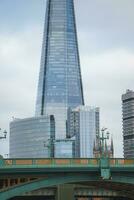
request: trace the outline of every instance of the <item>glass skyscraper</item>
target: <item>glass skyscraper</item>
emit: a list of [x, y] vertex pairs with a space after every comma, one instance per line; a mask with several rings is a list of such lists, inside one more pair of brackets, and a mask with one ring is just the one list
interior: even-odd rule
[[37, 96], [36, 107], [36, 116], [45, 115], [54, 115], [56, 124], [56, 139], [64, 139], [66, 136], [66, 131], [67, 109], [70, 108], [74, 108], [80, 105], [84, 105], [83, 90], [82, 85], [79, 56], [77, 38], [75, 18], [74, 8], [74, 4], [73, 0], [47, 0], [45, 23], [43, 38], [42, 52], [41, 59], [39, 79]]
[[[68, 108], [72, 109], [76, 107], [84, 104], [83, 92], [81, 76], [79, 55], [78, 48], [76, 26], [75, 20], [74, 5], [74, 0], [47, 0], [45, 22], [43, 36], [42, 52], [41, 57], [40, 70], [38, 86], [35, 117], [17, 120], [13, 120], [10, 124], [10, 157], [33, 157], [53, 157], [55, 152], [55, 156], [61, 157], [65, 156], [70, 157], [73, 155], [73, 150], [74, 146], [72, 141], [67, 138], [68, 134], [67, 123], [67, 118]], [[54, 137], [51, 137], [53, 133], [51, 129], [51, 116], [55, 117], [54, 118]], [[49, 151], [51, 145], [52, 152]]]
[[68, 135], [69, 133], [70, 137], [75, 136], [75, 157], [88, 158], [90, 157], [91, 159], [93, 156], [93, 148], [94, 142], [96, 139], [99, 133], [100, 125], [99, 114], [100, 112], [98, 107], [80, 106], [74, 109], [69, 109], [68, 112]]

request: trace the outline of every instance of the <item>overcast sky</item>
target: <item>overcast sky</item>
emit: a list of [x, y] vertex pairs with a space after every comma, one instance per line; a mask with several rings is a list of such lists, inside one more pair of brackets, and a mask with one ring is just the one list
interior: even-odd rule
[[[115, 157], [122, 157], [122, 124], [121, 101], [121, 94], [125, 92], [127, 88], [134, 90], [134, 44], [133, 40], [134, 36], [134, 25], [133, 27], [134, 14], [133, 10], [134, 6], [134, 0], [75, 0], [75, 6], [79, 47], [81, 62], [81, 66], [84, 89], [85, 101], [88, 106], [100, 106], [101, 126], [107, 127], [113, 136], [115, 148]], [[40, 60], [43, 29], [45, 12], [45, 0], [0, 0], [0, 128], [8, 130], [8, 137], [9, 135], [9, 123], [12, 119], [12, 116], [22, 118], [34, 115]], [[0, 142], [0, 150], [3, 155], [8, 154], [8, 138], [6, 141], [2, 140]]]

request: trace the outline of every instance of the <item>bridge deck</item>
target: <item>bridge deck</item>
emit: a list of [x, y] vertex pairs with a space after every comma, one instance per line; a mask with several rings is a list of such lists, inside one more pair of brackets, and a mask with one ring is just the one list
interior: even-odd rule
[[0, 159], [0, 200], [4, 200], [9, 198], [9, 193], [11, 198], [25, 192], [35, 191], [41, 188], [46, 188], [55, 186], [59, 185], [70, 184], [80, 184], [84, 186], [93, 186], [97, 188], [99, 184], [101, 188], [110, 190], [112, 188], [117, 191], [121, 194], [133, 197], [134, 195], [134, 159], [110, 159], [106, 158], [94, 159], [85, 159], [87, 158], [79, 159], [66, 159], [68, 158], [61, 159], [57, 158], [53, 159], [47, 159], [40, 158], [36, 159], [29, 158], [25, 159], [25, 158], [21, 159]]

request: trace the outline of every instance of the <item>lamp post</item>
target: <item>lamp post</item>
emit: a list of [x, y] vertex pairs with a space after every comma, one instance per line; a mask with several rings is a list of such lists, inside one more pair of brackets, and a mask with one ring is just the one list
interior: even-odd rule
[[[2, 131], [1, 127], [0, 130], [0, 141], [2, 139], [6, 139], [7, 133], [7, 131], [6, 130]], [[3, 157], [3, 156], [0, 155], [0, 157], [4, 158]]]
[[101, 174], [101, 178], [107, 180], [112, 178], [111, 175], [111, 173], [109, 165], [109, 161], [108, 152], [107, 148], [105, 148], [105, 144], [108, 139], [109, 139], [109, 134], [111, 134], [107, 131], [105, 135], [105, 130], [106, 132], [107, 128], [102, 128], [101, 132], [101, 136], [98, 137], [100, 142], [100, 162]]
[[54, 149], [54, 145], [55, 139], [53, 138], [52, 138], [48, 139], [48, 140], [44, 142], [44, 147], [46, 147], [48, 149], [50, 158], [53, 157], [54, 157], [54, 151], [53, 153]]
[[[101, 150], [100, 154], [101, 152], [101, 157], [105, 157], [105, 143], [108, 139], [109, 141], [109, 134], [110, 134], [107, 130], [106, 135], [105, 137], [105, 130], [106, 132], [107, 128], [102, 128], [101, 131], [101, 136], [99, 136], [99, 139], [101, 143], [100, 148]], [[106, 155], [107, 157], [107, 153], [106, 151]]]
[[7, 133], [7, 131], [5, 129], [2, 133], [2, 129], [0, 127], [0, 139], [6, 139]]

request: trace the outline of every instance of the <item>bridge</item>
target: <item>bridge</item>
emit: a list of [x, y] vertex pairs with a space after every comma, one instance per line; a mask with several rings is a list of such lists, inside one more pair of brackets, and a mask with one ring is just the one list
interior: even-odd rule
[[48, 190], [52, 188], [58, 188], [57, 200], [74, 200], [74, 193], [76, 197], [77, 196], [101, 196], [126, 197], [134, 200], [134, 159], [117, 159], [102, 158], [98, 159], [0, 159], [0, 200], [4, 200], [11, 199], [17, 196], [22, 196], [29, 195], [35, 191], [39, 191], [44, 189]]

